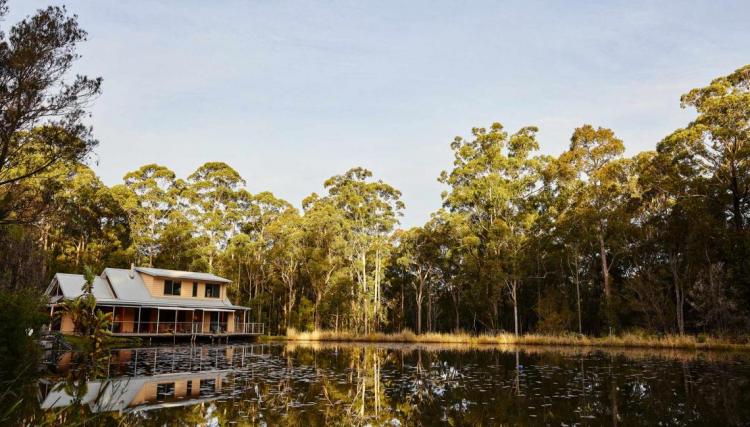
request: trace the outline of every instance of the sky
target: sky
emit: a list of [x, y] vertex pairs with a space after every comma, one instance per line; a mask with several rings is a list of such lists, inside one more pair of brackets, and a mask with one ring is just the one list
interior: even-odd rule
[[359, 165], [371, 170], [375, 176], [401, 190], [406, 207], [401, 227], [421, 225], [441, 204], [442, 185], [436, 181], [440, 171], [451, 169], [453, 157], [449, 144], [455, 136], [469, 136], [472, 128], [501, 122], [510, 133], [526, 125], [538, 126], [541, 152], [556, 155], [567, 149], [573, 129], [585, 123], [612, 128], [626, 144], [628, 155], [653, 148], [661, 138], [692, 120], [695, 111], [680, 109], [679, 95], [750, 63], [750, 3], [746, 1], [440, 1], [229, 1], [9, 0], [10, 12], [2, 28], [49, 4], [65, 4], [89, 34], [74, 72], [104, 78], [103, 92], [91, 109], [95, 137], [100, 141], [91, 165], [107, 185], [121, 184], [124, 174], [150, 162], [165, 165], [184, 178], [206, 161], [225, 161], [243, 176], [251, 193], [268, 191], [297, 205], [311, 192], [322, 193], [324, 180]]

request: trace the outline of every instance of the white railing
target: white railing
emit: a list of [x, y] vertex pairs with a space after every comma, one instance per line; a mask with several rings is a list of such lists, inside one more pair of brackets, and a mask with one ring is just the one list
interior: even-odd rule
[[260, 335], [264, 333], [264, 323], [250, 322], [252, 323], [237, 323], [235, 326], [235, 333], [256, 334]]

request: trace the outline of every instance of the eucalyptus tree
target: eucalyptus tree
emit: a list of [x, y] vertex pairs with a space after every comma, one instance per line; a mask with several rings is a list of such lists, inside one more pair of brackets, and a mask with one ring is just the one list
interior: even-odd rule
[[458, 332], [461, 328], [461, 312], [464, 296], [469, 286], [471, 279], [471, 275], [467, 267], [470, 262], [470, 254], [473, 237], [466, 216], [460, 213], [453, 213], [441, 209], [433, 214], [427, 225], [437, 245], [437, 260], [438, 266], [435, 278], [438, 283], [449, 296], [454, 314], [454, 330]]
[[[276, 197], [271, 192], [263, 192], [253, 195], [242, 189], [236, 193], [236, 218], [232, 225], [231, 236], [219, 259], [221, 273], [235, 279], [232, 288], [235, 299], [255, 308], [253, 312], [257, 321], [265, 321], [273, 324], [279, 312], [283, 312], [284, 318], [288, 318], [290, 292], [285, 286], [292, 286], [291, 295], [298, 295], [298, 271], [289, 275], [289, 266], [300, 268], [299, 256], [294, 256], [291, 264], [283, 265], [288, 259], [283, 258], [285, 248], [290, 248], [287, 237], [284, 232], [291, 232], [294, 228], [288, 227], [291, 214], [298, 215], [290, 203]], [[292, 245], [291, 249], [299, 250]], [[291, 306], [295, 305], [293, 300]]]
[[396, 238], [398, 242], [397, 251], [397, 264], [412, 277], [411, 283], [415, 293], [416, 312], [415, 317], [415, 330], [417, 334], [422, 334], [422, 312], [423, 302], [426, 292], [430, 292], [430, 287], [434, 278], [439, 272], [439, 266], [436, 265], [439, 258], [437, 243], [427, 228], [415, 227], [407, 230], [400, 230], [396, 232]]
[[737, 233], [744, 230], [750, 213], [750, 65], [746, 65], [728, 75], [715, 79], [706, 87], [694, 89], [681, 97], [682, 107], [694, 107], [699, 115], [684, 129], [679, 129], [670, 137], [683, 139], [685, 143], [684, 147], [704, 165], [718, 186], [725, 190], [718, 193], [728, 195], [727, 216]]
[[[242, 242], [247, 251], [242, 258], [244, 262], [237, 264], [245, 273], [241, 288], [247, 290], [247, 296], [253, 305], [257, 306], [256, 313], [258, 321], [265, 315], [270, 315], [273, 308], [273, 292], [272, 285], [274, 275], [271, 252], [273, 248], [273, 239], [269, 232], [269, 225], [276, 221], [287, 212], [294, 209], [290, 203], [266, 191], [253, 195], [249, 203], [241, 213], [241, 233], [236, 236], [240, 239], [237, 243]], [[238, 278], [243, 276], [239, 273]]]
[[455, 157], [453, 170], [449, 173], [445, 171], [441, 172], [440, 181], [450, 186], [451, 190], [443, 194], [443, 205], [453, 211], [466, 214], [477, 238], [478, 263], [477, 282], [485, 284], [487, 301], [492, 310], [487, 320], [493, 330], [500, 326], [499, 309], [501, 286], [507, 289], [513, 308], [514, 332], [519, 334], [519, 291], [524, 279], [523, 265], [527, 247], [530, 241], [537, 215], [534, 199], [540, 188], [541, 168], [546, 158], [531, 154], [538, 149], [535, 127], [526, 127], [509, 136], [500, 123], [493, 123], [489, 129], [477, 128], [472, 129], [473, 140], [467, 140], [457, 137], [451, 145]]
[[[158, 243], [159, 251], [154, 260], [154, 265], [163, 268], [182, 270], [205, 270], [206, 265], [202, 256], [204, 252], [204, 244], [198, 237], [197, 226], [188, 218], [187, 214], [179, 200], [182, 196], [178, 196], [178, 205], [168, 215], [166, 224], [160, 234]], [[177, 180], [178, 186], [183, 181]]]
[[404, 207], [400, 191], [380, 180], [371, 182], [372, 172], [362, 168], [353, 168], [341, 175], [334, 176], [325, 181], [324, 186], [329, 193], [323, 197], [343, 212], [349, 234], [347, 244], [347, 257], [358, 286], [353, 292], [356, 301], [354, 322], [358, 329], [368, 332], [376, 328], [384, 316], [381, 298], [381, 288], [389, 250], [388, 236], [393, 230]]
[[126, 215], [108, 187], [102, 183], [92, 169], [80, 164], [72, 170], [68, 170], [58, 178], [66, 180], [64, 188], [56, 193], [42, 221], [52, 223], [47, 250], [53, 256], [52, 266], [68, 271], [80, 270], [85, 263], [100, 268], [109, 262], [122, 265], [123, 261], [118, 255], [123, 255], [129, 244], [130, 233]]
[[154, 164], [147, 164], [137, 170], [127, 173], [124, 177], [124, 188], [113, 190], [118, 192], [121, 197], [120, 201], [124, 209], [128, 212], [129, 222], [133, 237], [133, 243], [136, 249], [137, 263], [144, 259], [149, 266], [153, 266], [154, 260], [161, 250], [161, 236], [168, 224], [170, 215], [178, 208], [177, 201], [180, 186], [176, 179], [175, 173], [166, 167]]
[[595, 239], [594, 245], [598, 254], [607, 321], [610, 327], [614, 327], [613, 287], [611, 274], [613, 265], [612, 253], [620, 248], [616, 242], [622, 237], [621, 226], [629, 220], [622, 210], [628, 203], [630, 179], [628, 172], [628, 161], [623, 158], [624, 144], [610, 129], [593, 127], [589, 124], [575, 129], [571, 141], [570, 148], [559, 157], [560, 185], [568, 187], [567, 191], [570, 196], [569, 215], [581, 225], [589, 229]]
[[[750, 245], [747, 224], [750, 213], [750, 66], [746, 65], [728, 75], [713, 80], [708, 86], [691, 90], [680, 98], [682, 107], [694, 107], [698, 116], [684, 128], [678, 129], [657, 144], [659, 168], [654, 192], [669, 201], [665, 209], [669, 220], [663, 229], [674, 231], [663, 240], [668, 246], [667, 254], [674, 291], [677, 330], [685, 331], [684, 307], [686, 302], [695, 308], [697, 314], [718, 319], [726, 317], [742, 318], [747, 315], [738, 313], [744, 304], [734, 307], [729, 301], [744, 298], [745, 302], [750, 301], [750, 281], [748, 281]], [[717, 316], [706, 315], [718, 306], [722, 306]], [[698, 321], [701, 325], [708, 326], [713, 322]], [[711, 299], [715, 304], [704, 304]]]
[[301, 266], [303, 259], [301, 243], [303, 237], [302, 220], [296, 209], [287, 209], [268, 225], [268, 237], [272, 246], [269, 253], [272, 269], [284, 289], [284, 304], [282, 308], [285, 329], [291, 327], [291, 319], [299, 291], [299, 282]]
[[[71, 76], [70, 71], [78, 58], [77, 45], [86, 39], [86, 33], [79, 25], [76, 16], [69, 16], [63, 7], [47, 7], [4, 30], [0, 28], [0, 223], [23, 223], [32, 221], [39, 208], [25, 203], [29, 196], [29, 189], [24, 186], [25, 180], [61, 163], [75, 164], [84, 160], [97, 143], [89, 127], [84, 122], [90, 102], [100, 93], [101, 79], [79, 75]], [[0, 23], [7, 14], [7, 1], [0, 0]]]
[[238, 200], [245, 182], [236, 170], [221, 162], [208, 162], [200, 167], [188, 177], [188, 185], [187, 192], [190, 203], [188, 214], [189, 218], [195, 223], [200, 236], [205, 239], [205, 254], [208, 270], [213, 272], [215, 259], [226, 246], [227, 242], [236, 231], [238, 223], [241, 217], [241, 212], [238, 206]]
[[303, 268], [308, 278], [311, 290], [314, 295], [314, 325], [316, 329], [320, 328], [322, 323], [320, 310], [324, 297], [330, 296], [334, 290], [335, 281], [340, 280], [346, 276], [346, 249], [347, 223], [342, 211], [326, 199], [321, 199], [314, 193], [303, 201], [304, 215], [302, 219], [302, 238], [301, 243], [304, 254]]

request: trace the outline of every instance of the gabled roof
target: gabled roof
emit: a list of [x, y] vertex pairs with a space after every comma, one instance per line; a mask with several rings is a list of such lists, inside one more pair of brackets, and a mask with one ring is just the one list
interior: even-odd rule
[[[83, 286], [85, 282], [85, 278], [83, 275], [62, 273], [58, 273], [53, 277], [52, 286], [56, 283], [58, 284], [62, 293], [65, 298], [75, 298], [79, 296], [83, 293]], [[95, 277], [93, 285], [93, 294], [98, 299], [111, 299], [115, 298], [107, 281], [100, 277]], [[50, 286], [48, 293], [52, 290]]]
[[135, 267], [136, 271], [149, 275], [162, 278], [179, 279], [218, 283], [230, 283], [231, 281], [225, 278], [209, 273], [192, 272], [173, 270], [145, 267]]
[[[177, 297], [157, 297], [150, 294], [139, 272], [142, 270], [177, 273], [174, 278], [180, 274], [184, 273], [180, 278], [186, 280], [198, 280], [211, 283], [229, 283], [230, 281], [208, 273], [195, 273], [136, 267], [134, 271], [130, 269], [106, 268], [101, 276], [95, 278], [93, 292], [98, 304], [118, 306], [153, 307], [180, 307], [194, 309], [204, 308], [211, 309], [248, 309], [248, 307], [234, 305], [227, 299], [212, 298], [208, 299], [197, 299]], [[84, 276], [75, 274], [57, 273], [46, 291], [47, 295], [52, 296], [55, 284], [59, 284], [64, 299], [76, 298], [82, 294], [82, 287], [85, 281]], [[60, 299], [53, 296], [49, 302], [53, 304]], [[169, 277], [162, 274], [152, 274], [156, 277]], [[144, 275], [152, 273], [143, 271]]]
[[105, 268], [102, 277], [108, 281], [114, 291], [117, 298], [123, 300], [144, 301], [152, 298], [145, 285], [140, 275], [129, 269]]

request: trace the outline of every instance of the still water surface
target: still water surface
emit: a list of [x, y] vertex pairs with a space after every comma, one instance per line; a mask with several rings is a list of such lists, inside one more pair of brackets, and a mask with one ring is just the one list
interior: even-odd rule
[[21, 424], [52, 424], [223, 425], [650, 425], [750, 425], [750, 357], [728, 353], [635, 350], [621, 351], [586, 349], [486, 347], [468, 349], [456, 346], [327, 344], [309, 344], [244, 344], [240, 345], [156, 347], [114, 351], [95, 356], [72, 353], [51, 353], [47, 355], [48, 373], [37, 380], [38, 404], [24, 406], [17, 418]]

